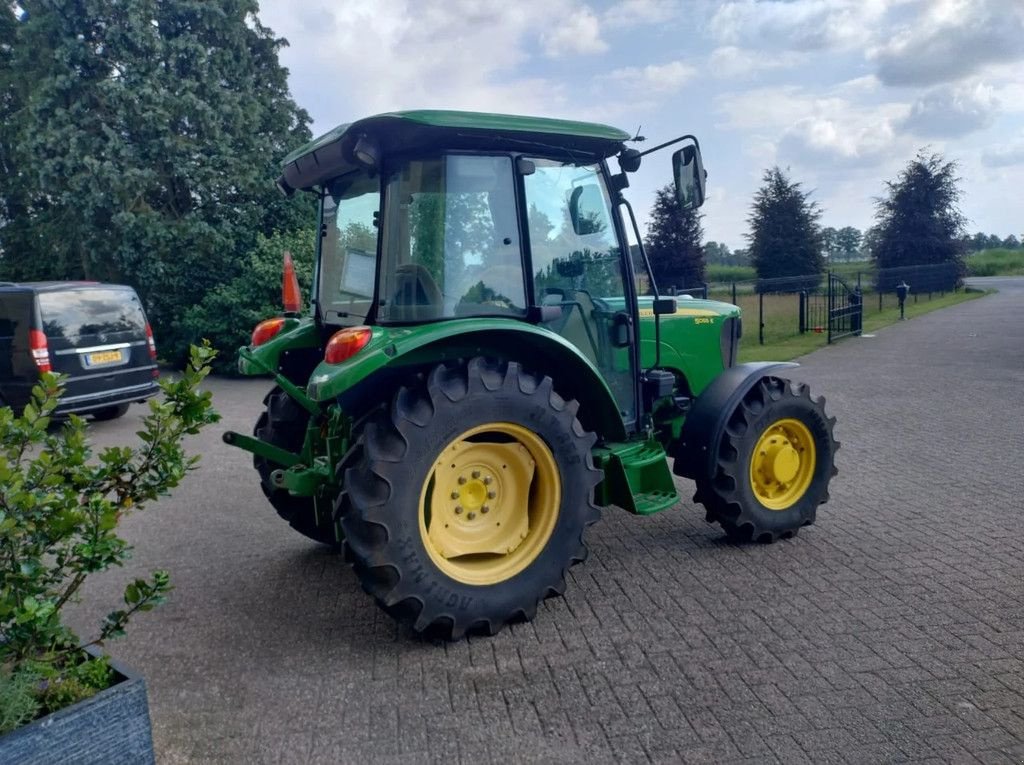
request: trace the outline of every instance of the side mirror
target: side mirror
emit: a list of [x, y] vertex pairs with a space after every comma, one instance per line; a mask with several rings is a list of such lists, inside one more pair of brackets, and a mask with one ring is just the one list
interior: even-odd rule
[[705, 197], [705, 185], [706, 173], [703, 167], [699, 148], [695, 145], [688, 145], [672, 154], [673, 171], [676, 187], [677, 200], [682, 209], [697, 209], [703, 204]]

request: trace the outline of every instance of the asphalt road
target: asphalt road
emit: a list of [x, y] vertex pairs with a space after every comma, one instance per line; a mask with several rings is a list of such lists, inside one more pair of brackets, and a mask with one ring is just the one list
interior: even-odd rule
[[[1024, 278], [975, 280], [1000, 293], [879, 330], [873, 338], [850, 339], [806, 357], [794, 375], [827, 397], [841, 447], [831, 501], [796, 539], [769, 546], [732, 546], [690, 500], [693, 486], [682, 480], [680, 506], [647, 519], [610, 509], [590, 534], [591, 559], [574, 569], [566, 597], [546, 601], [534, 622], [488, 637], [441, 645], [412, 639], [374, 606], [339, 558], [306, 541], [279, 521], [260, 493], [249, 458], [219, 442], [223, 429], [247, 431], [258, 414], [266, 381], [210, 380], [223, 423], [192, 441], [204, 464], [172, 497], [127, 521], [124, 532], [136, 545], [132, 564], [88, 585], [75, 621], [85, 628], [115, 606], [126, 577], [156, 568], [169, 568], [176, 588], [168, 605], [141, 618], [110, 651], [146, 676], [159, 762], [194, 762], [644, 761], [681, 762], [1024, 762], [1024, 483]], [[122, 421], [92, 425], [97, 444], [131, 439], [143, 409], [136, 406]]]

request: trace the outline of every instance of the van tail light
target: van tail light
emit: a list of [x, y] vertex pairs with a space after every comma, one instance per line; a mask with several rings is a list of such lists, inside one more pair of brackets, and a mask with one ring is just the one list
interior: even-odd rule
[[48, 343], [46, 335], [41, 331], [37, 329], [31, 329], [29, 333], [29, 343], [33, 360], [40, 373], [52, 372], [52, 369], [48, 349]]
[[[152, 330], [150, 324], [147, 322], [145, 326], [145, 333], [147, 341], [148, 350], [151, 361], [155, 364], [157, 360], [157, 352]], [[154, 367], [152, 376], [155, 378], [159, 377], [159, 369]]]
[[284, 317], [277, 317], [261, 321], [254, 329], [251, 336], [251, 346], [256, 347], [265, 343], [271, 339], [279, 333], [283, 326], [285, 321]]
[[335, 333], [327, 343], [324, 359], [326, 363], [333, 364], [341, 363], [350, 358], [367, 345], [372, 335], [372, 329], [367, 326], [359, 326], [341, 330]]
[[289, 251], [285, 251], [283, 267], [282, 300], [285, 313], [298, 313], [301, 309], [301, 296], [300, 289], [291, 254]]
[[145, 327], [145, 331], [149, 353], [151, 360], [156, 361], [157, 357], [157, 352], [153, 333], [151, 327], [148, 322]]

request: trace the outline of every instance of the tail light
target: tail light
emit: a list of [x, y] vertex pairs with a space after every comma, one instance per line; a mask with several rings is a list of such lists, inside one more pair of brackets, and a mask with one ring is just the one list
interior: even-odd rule
[[153, 333], [151, 327], [148, 322], [145, 327], [145, 331], [149, 353], [151, 360], [156, 361], [157, 357], [157, 352]]
[[[157, 352], [152, 330], [150, 324], [147, 322], [145, 326], [145, 333], [147, 341], [148, 350], [151, 361], [156, 363], [157, 359]], [[159, 377], [159, 370], [155, 367], [152, 372], [153, 379]]]
[[324, 359], [326, 363], [337, 364], [345, 361], [350, 358], [363, 348], [371, 340], [372, 330], [367, 326], [359, 326], [341, 330], [335, 333], [327, 343]]
[[29, 333], [29, 342], [33, 360], [40, 373], [51, 372], [52, 368], [49, 356], [47, 337], [43, 332], [37, 329], [31, 329]]
[[296, 275], [292, 258], [290, 252], [285, 251], [284, 256], [282, 294], [282, 300], [285, 313], [298, 313], [301, 309], [301, 295], [298, 280]]
[[251, 336], [251, 346], [256, 347], [265, 343], [279, 333], [283, 326], [285, 321], [284, 317], [278, 317], [261, 321], [254, 329]]

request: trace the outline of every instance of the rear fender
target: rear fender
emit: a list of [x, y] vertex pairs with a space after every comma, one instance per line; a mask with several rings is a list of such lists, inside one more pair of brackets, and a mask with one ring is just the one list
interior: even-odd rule
[[322, 356], [320, 334], [312, 318], [287, 316], [279, 333], [258, 347], [243, 347], [244, 353], [239, 355], [238, 370], [241, 375], [250, 376], [259, 376], [270, 374], [267, 370], [285, 371], [286, 376], [301, 384], [305, 384], [306, 380], [294, 380], [295, 375], [288, 373], [289, 362], [292, 357], [300, 354], [304, 356], [311, 354]]
[[530, 371], [551, 376], [560, 395], [579, 400], [579, 417], [583, 425], [604, 439], [621, 440], [626, 437], [626, 430], [613, 395], [597, 368], [572, 345], [558, 335], [542, 327], [511, 320], [474, 318], [447, 321], [413, 327], [374, 327], [370, 342], [351, 359], [340, 364], [321, 363], [314, 371], [307, 389], [308, 396], [322, 404], [336, 399], [353, 418], [388, 399], [399, 385], [406, 384], [411, 376], [442, 362], [480, 355], [517, 361]]
[[729, 418], [735, 408], [758, 381], [781, 370], [800, 366], [792, 362], [755, 362], [742, 364], [726, 369], [711, 382], [694, 402], [686, 416], [679, 440], [670, 446], [670, 453], [675, 459], [674, 473], [693, 479], [711, 476], [715, 467], [716, 451]]

